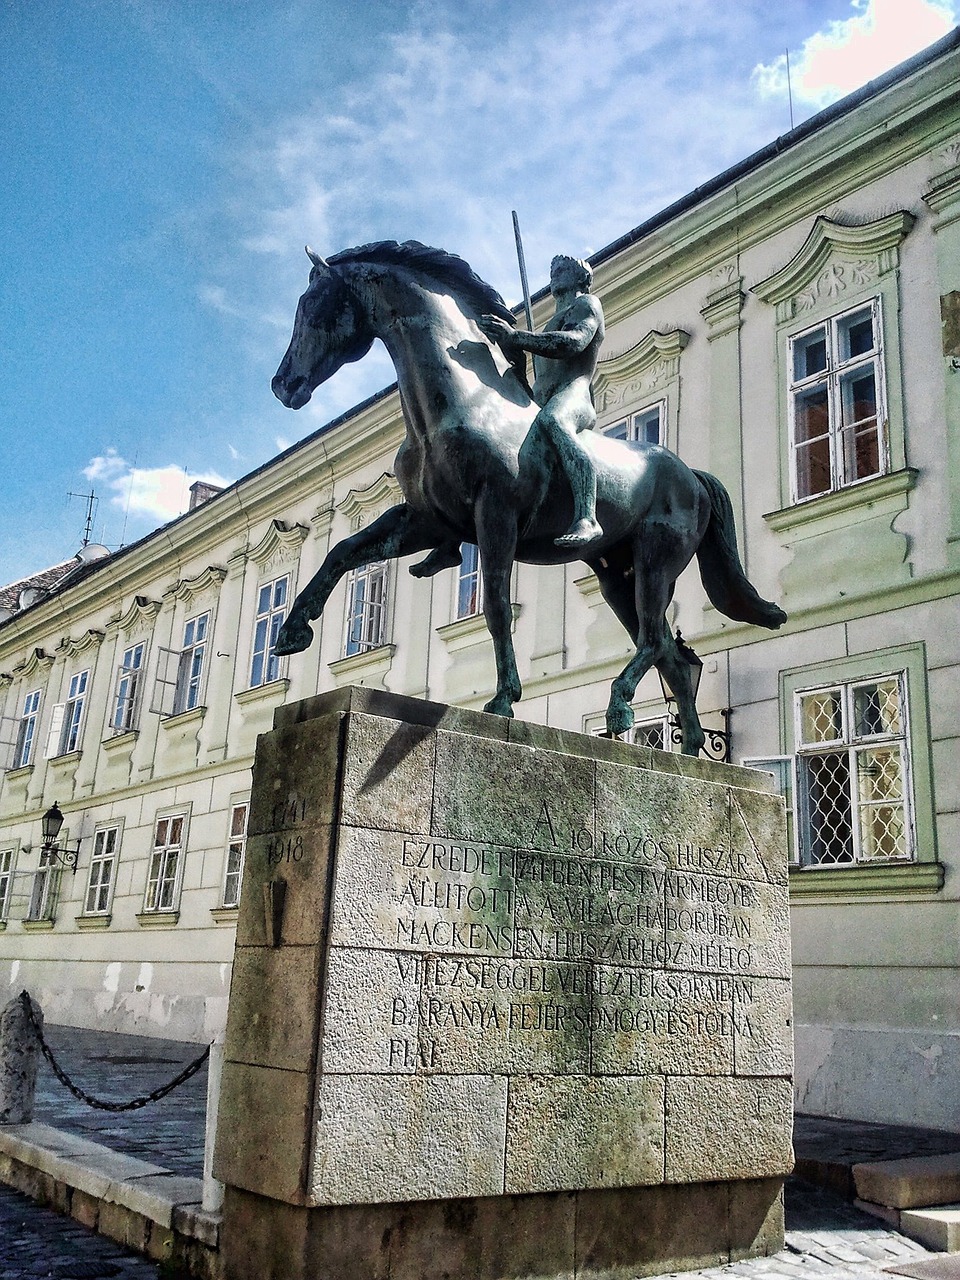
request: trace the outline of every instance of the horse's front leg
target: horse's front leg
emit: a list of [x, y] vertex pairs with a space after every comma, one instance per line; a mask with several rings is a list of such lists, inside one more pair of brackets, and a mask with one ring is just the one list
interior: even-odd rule
[[513, 614], [510, 598], [510, 581], [517, 543], [517, 519], [508, 505], [499, 494], [497, 499], [485, 498], [476, 506], [475, 519], [483, 578], [484, 615], [494, 646], [497, 675], [497, 688], [493, 697], [483, 708], [489, 713], [513, 717], [512, 704], [520, 700], [522, 692], [512, 639]]
[[275, 650], [278, 655], [291, 654], [306, 649], [314, 638], [309, 622], [320, 616], [332, 591], [343, 576], [352, 570], [377, 561], [396, 558], [435, 547], [449, 536], [431, 521], [403, 503], [390, 509], [366, 528], [343, 540], [331, 549], [317, 573], [298, 595], [291, 610], [278, 635]]
[[693, 688], [690, 664], [683, 658], [677, 643], [664, 622], [665, 644], [663, 656], [658, 664], [658, 668], [677, 699], [677, 712], [680, 724], [682, 754], [697, 756], [705, 743], [705, 735], [698, 716]]

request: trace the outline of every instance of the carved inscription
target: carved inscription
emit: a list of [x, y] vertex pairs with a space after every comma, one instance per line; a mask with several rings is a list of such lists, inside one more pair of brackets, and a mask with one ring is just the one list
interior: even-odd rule
[[648, 1072], [734, 1074], [736, 1044], [756, 1036], [757, 1009], [771, 980], [786, 980], [788, 959], [773, 922], [785, 904], [785, 889], [750, 877], [744, 856], [724, 843], [697, 844], [671, 834], [561, 828], [544, 803], [529, 838], [535, 849], [380, 833], [350, 851], [351, 864], [367, 862], [341, 890], [350, 901], [350, 915], [332, 941], [359, 957], [367, 947], [384, 957], [369, 1007], [358, 1021], [352, 1070], [396, 1072], [446, 1072], [642, 1074]]

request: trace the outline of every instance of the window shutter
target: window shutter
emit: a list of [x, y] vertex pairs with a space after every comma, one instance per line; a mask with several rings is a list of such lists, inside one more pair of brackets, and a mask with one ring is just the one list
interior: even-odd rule
[[60, 754], [60, 741], [62, 734], [66, 703], [58, 703], [52, 708], [50, 725], [44, 755], [44, 759], [51, 759]]
[[19, 735], [19, 728], [20, 722], [18, 717], [2, 716], [0, 720], [0, 774], [12, 768], [16, 748]]
[[150, 712], [166, 717], [173, 715], [174, 711], [179, 665], [181, 655], [180, 651], [162, 647], [158, 647], [157, 667]]

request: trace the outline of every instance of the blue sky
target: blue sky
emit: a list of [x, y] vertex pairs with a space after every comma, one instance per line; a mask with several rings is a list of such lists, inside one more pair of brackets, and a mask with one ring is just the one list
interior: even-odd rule
[[714, 174], [790, 128], [783, 53], [790, 52], [795, 123], [946, 33], [960, 19], [960, 0], [702, 0], [571, 3], [558, 0], [53, 0], [2, 0], [0, 10], [0, 414], [7, 464], [0, 475], [0, 584], [72, 556], [80, 545], [86, 507], [67, 493], [98, 495], [94, 537], [112, 547], [133, 541], [184, 508], [187, 485], [197, 478], [231, 482], [394, 378], [383, 349], [342, 370], [298, 415], [282, 408], [269, 391], [307, 274], [303, 243], [327, 253], [378, 238], [417, 239], [460, 253], [512, 303], [520, 297], [509, 211], [519, 210], [532, 288], [543, 286], [554, 252], [589, 255]]

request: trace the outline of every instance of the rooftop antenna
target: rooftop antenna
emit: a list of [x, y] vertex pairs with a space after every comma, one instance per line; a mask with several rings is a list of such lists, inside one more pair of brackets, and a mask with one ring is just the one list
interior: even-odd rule
[[93, 489], [89, 494], [80, 494], [72, 492], [68, 492], [68, 498], [82, 498], [87, 500], [87, 511], [82, 542], [82, 547], [88, 546], [92, 539], [92, 528], [94, 512], [99, 501]]
[[789, 49], [787, 48], [785, 52], [789, 110], [791, 132], [794, 128], [794, 113], [792, 95]]

